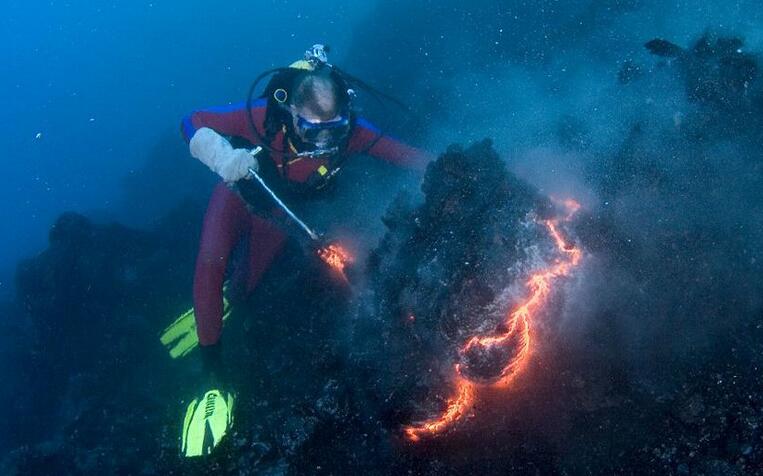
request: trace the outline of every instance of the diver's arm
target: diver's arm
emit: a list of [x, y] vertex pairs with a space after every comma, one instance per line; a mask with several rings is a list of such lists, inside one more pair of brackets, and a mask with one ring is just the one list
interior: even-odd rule
[[218, 343], [221, 334], [223, 310], [223, 282], [229, 257], [242, 232], [248, 216], [248, 212], [242, 200], [225, 185], [221, 183], [215, 189], [210, 200], [204, 219], [194, 278], [194, 309], [200, 346], [209, 346]]
[[[257, 145], [260, 141], [251, 129], [250, 121], [247, 115], [246, 102], [198, 110], [184, 117], [181, 123], [181, 133], [186, 141], [190, 142], [196, 132], [202, 128], [209, 128], [223, 135], [233, 137], [241, 137], [253, 144]], [[261, 136], [265, 136], [264, 125], [266, 102], [263, 98], [252, 103], [251, 113], [258, 130]]]
[[349, 142], [348, 153], [366, 153], [371, 156], [391, 163], [398, 166], [415, 170], [423, 170], [434, 157], [424, 151], [407, 145], [389, 136], [381, 134], [380, 130], [364, 119], [359, 118], [356, 124]]

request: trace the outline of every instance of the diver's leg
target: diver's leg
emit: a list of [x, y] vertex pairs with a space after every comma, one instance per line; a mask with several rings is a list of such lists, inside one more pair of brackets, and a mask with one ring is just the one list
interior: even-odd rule
[[242, 200], [225, 185], [220, 183], [215, 189], [210, 200], [204, 219], [194, 278], [194, 308], [199, 341], [202, 346], [213, 345], [219, 340], [222, 326], [223, 304], [222, 287], [228, 260], [233, 248], [247, 227], [249, 214]]

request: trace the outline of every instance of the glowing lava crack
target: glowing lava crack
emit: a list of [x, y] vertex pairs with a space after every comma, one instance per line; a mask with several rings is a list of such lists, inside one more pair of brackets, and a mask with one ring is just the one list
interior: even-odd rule
[[528, 280], [529, 296], [508, 314], [494, 334], [471, 337], [459, 351], [459, 361], [455, 366], [455, 395], [448, 400], [446, 408], [440, 416], [404, 427], [404, 432], [409, 440], [418, 441], [424, 437], [437, 435], [454, 424], [466, 414], [474, 403], [476, 386], [483, 385], [506, 388], [526, 365], [531, 348], [531, 325], [534, 317], [545, 304], [552, 289], [552, 283], [556, 278], [568, 276], [579, 263], [583, 255], [580, 249], [565, 241], [559, 229], [559, 224], [570, 220], [580, 207], [573, 199], [561, 202], [568, 213], [563, 217], [540, 222], [546, 227], [562, 257], [546, 268], [536, 271]]
[[354, 262], [354, 258], [344, 248], [337, 244], [331, 244], [318, 250], [317, 251], [318, 256], [327, 264], [345, 281], [347, 281], [347, 277], [345, 271], [346, 266]]

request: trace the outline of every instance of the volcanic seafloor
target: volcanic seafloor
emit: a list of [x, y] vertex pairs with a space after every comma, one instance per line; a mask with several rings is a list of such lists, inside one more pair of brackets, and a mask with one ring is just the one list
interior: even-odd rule
[[[199, 369], [198, 354], [171, 360], [156, 338], [166, 323], [189, 306], [197, 235], [204, 209], [197, 203], [181, 204], [147, 232], [95, 221], [73, 212], [62, 215], [51, 229], [49, 249], [19, 265], [16, 302], [5, 304], [2, 338], [4, 357], [21, 369], [3, 386], [7, 448], [2, 460], [3, 474], [482, 474], [763, 474], [763, 309], [759, 263], [760, 231], [763, 101], [753, 56], [737, 57], [727, 44], [703, 38], [666, 72], [684, 84], [697, 109], [677, 127], [674, 120], [630, 123], [630, 133], [588, 178], [598, 197], [557, 226], [567, 249], [580, 249], [581, 261], [572, 272], [550, 279], [550, 291], [531, 316], [529, 350], [508, 385], [491, 385], [521, 344], [514, 342], [500, 355], [463, 355], [461, 350], [470, 337], [509, 332], [503, 319], [530, 294], [529, 277], [564, 258], [545, 224], [566, 214], [563, 196], [550, 197], [509, 172], [489, 140], [450, 147], [428, 166], [419, 196], [399, 195], [382, 218], [387, 232], [356, 271], [350, 270], [351, 291], [294, 241], [268, 272], [261, 286], [226, 321], [222, 344], [238, 397], [234, 428], [211, 457], [186, 459], [179, 455], [180, 420]], [[453, 366], [466, 363], [475, 383], [473, 399], [454, 420], [413, 442], [404, 429], [437, 418], [449, 407], [461, 375]], [[732, 141], [739, 188], [728, 197], [712, 158]], [[559, 129], [560, 141], [577, 150], [587, 134], [569, 120]], [[628, 63], [619, 76], [623, 88], [646, 72]], [[656, 55], [674, 54], [663, 44], [651, 44]], [[753, 74], [746, 86], [732, 79]]]

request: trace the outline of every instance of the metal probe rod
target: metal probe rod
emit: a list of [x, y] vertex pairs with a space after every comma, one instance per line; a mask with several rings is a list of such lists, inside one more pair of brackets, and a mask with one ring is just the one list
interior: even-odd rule
[[[308, 234], [312, 240], [318, 241], [321, 237], [316, 233], [294, 214], [285, 203], [283, 203], [279, 197], [275, 193], [265, 182], [253, 168], [248, 168], [249, 172], [260, 184], [263, 188], [274, 200], [288, 216]], [[254, 150], [249, 152], [254, 156], [260, 150], [252, 149]]]

